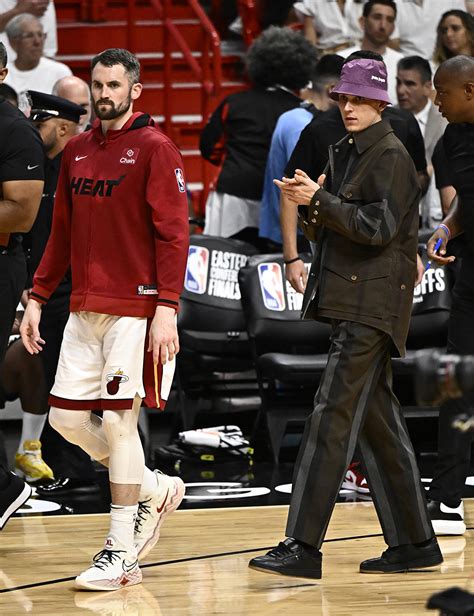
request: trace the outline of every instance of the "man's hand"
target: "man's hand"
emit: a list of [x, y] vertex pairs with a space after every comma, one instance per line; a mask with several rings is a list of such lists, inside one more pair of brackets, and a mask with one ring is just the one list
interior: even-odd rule
[[37, 17], [42, 17], [47, 9], [50, 0], [18, 0], [16, 6], [19, 14], [24, 13], [28, 13], [32, 14]]
[[20, 333], [22, 341], [27, 351], [31, 354], [37, 354], [42, 350], [42, 346], [46, 342], [40, 337], [39, 326], [41, 315], [41, 304], [34, 299], [30, 299], [26, 308], [20, 328]]
[[325, 175], [321, 175], [318, 179], [318, 182], [314, 182], [304, 171], [297, 169], [295, 172], [294, 178], [289, 178], [283, 177], [281, 181], [275, 179], [273, 180], [275, 184], [290, 201], [298, 205], [309, 205], [313, 196], [322, 186], [325, 180]]
[[307, 270], [303, 261], [302, 260], [298, 260], [293, 263], [289, 264], [285, 266], [285, 276], [288, 281], [295, 290], [300, 293], [304, 293], [306, 287], [308, 275]]
[[421, 258], [419, 254], [417, 254], [417, 270], [415, 283], [415, 287], [419, 285], [421, 282], [423, 278], [425, 270], [425, 267]]
[[157, 306], [155, 315], [150, 326], [148, 352], [153, 352], [153, 360], [156, 365], [160, 360], [163, 365], [168, 361], [172, 361], [179, 350], [179, 341], [176, 322], [176, 314], [174, 309], [164, 306]]
[[[447, 239], [447, 234], [442, 228], [438, 228], [433, 234], [430, 238], [427, 244], [427, 254], [430, 261], [433, 261], [442, 266], [452, 262], [455, 260], [455, 256], [443, 257], [446, 253]], [[441, 239], [442, 241], [441, 245], [437, 253], [433, 252], [438, 239]]]

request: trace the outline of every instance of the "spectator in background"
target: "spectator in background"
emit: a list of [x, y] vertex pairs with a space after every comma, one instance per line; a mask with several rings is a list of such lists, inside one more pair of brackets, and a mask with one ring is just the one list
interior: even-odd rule
[[4, 98], [9, 102], [17, 107], [18, 107], [18, 96], [15, 90], [10, 86], [4, 83], [0, 83], [0, 95]]
[[432, 57], [436, 41], [436, 30], [440, 19], [445, 12], [452, 9], [465, 10], [465, 0], [418, 0], [407, 2], [408, 1], [397, 2], [398, 15], [397, 19], [399, 34], [399, 40], [394, 42], [404, 56], [418, 55], [429, 60]]
[[87, 112], [80, 117], [78, 125], [78, 133], [82, 132], [88, 128], [90, 124], [92, 107], [91, 106], [91, 94], [88, 84], [83, 80], [78, 77], [71, 75], [62, 78], [55, 83], [52, 94], [72, 102], [82, 107]]
[[437, 66], [449, 58], [459, 55], [474, 56], [474, 17], [465, 11], [456, 10], [452, 10], [444, 13], [437, 27], [437, 38], [436, 45], [433, 56], [433, 61]]
[[[284, 174], [284, 170], [302, 131], [309, 122], [335, 104], [328, 95], [332, 88], [337, 83], [344, 60], [340, 55], [329, 54], [322, 57], [316, 67], [311, 79], [311, 87], [305, 91], [305, 101], [301, 103], [299, 107], [288, 111], [281, 115], [277, 123], [273, 134], [266, 167], [261, 212], [259, 236], [267, 240], [266, 252], [281, 252], [283, 248], [283, 242], [280, 221], [280, 189], [273, 183], [274, 178], [281, 178]], [[308, 241], [300, 234], [298, 250], [302, 252], [309, 249]]]
[[433, 103], [431, 99], [433, 92], [431, 77], [432, 77], [430, 65], [427, 60], [419, 56], [410, 56], [402, 59], [398, 64], [397, 83], [397, 93], [399, 106], [404, 109], [414, 114], [424, 139], [426, 156], [428, 164], [428, 171], [430, 178], [430, 183], [427, 191], [420, 203], [422, 222], [423, 228], [432, 228], [434, 224], [441, 221], [442, 217], [441, 203], [433, 174], [432, 157], [435, 146], [445, 130], [447, 123]]
[[401, 53], [389, 47], [388, 43], [394, 32], [395, 28], [397, 13], [397, 4], [392, 0], [370, 0], [363, 5], [363, 11], [360, 21], [363, 33], [363, 38], [359, 46], [354, 46], [341, 51], [340, 55], [346, 58], [353, 53], [360, 49], [372, 51], [381, 55], [387, 68], [388, 82], [388, 91], [389, 97], [392, 102], [396, 102], [396, 85], [397, 65], [399, 60], [403, 57]]
[[280, 115], [300, 105], [299, 91], [307, 85], [317, 61], [314, 47], [298, 33], [287, 28], [269, 27], [253, 44], [247, 53], [247, 70], [253, 85], [251, 89], [231, 95], [225, 98], [211, 116], [201, 135], [200, 146], [202, 155], [213, 164], [222, 165], [215, 188], [209, 195], [206, 206], [205, 233], [213, 236], [238, 238], [258, 245], [258, 233], [265, 168], [273, 130]]
[[39, 19], [47, 36], [44, 48], [44, 55], [48, 57], [54, 57], [57, 52], [57, 37], [56, 14], [53, 0], [0, 0], [0, 41], [4, 43], [9, 57], [10, 63], [16, 58], [16, 53], [10, 45], [5, 30], [6, 24], [14, 17], [23, 13], [30, 13]]
[[71, 70], [64, 64], [53, 60], [44, 56], [44, 47], [46, 36], [41, 23], [34, 15], [23, 13], [10, 20], [5, 27], [11, 45], [17, 54], [16, 60], [9, 65], [9, 73], [5, 81], [15, 89], [19, 95], [30, 89], [50, 94], [55, 83], [61, 78], [72, 74]]
[[325, 0], [303, 0], [295, 3], [294, 8], [298, 17], [303, 18], [305, 37], [323, 53], [337, 53], [344, 49], [357, 44], [363, 36], [359, 23], [359, 19], [362, 13], [363, 0], [346, 0], [329, 2]]

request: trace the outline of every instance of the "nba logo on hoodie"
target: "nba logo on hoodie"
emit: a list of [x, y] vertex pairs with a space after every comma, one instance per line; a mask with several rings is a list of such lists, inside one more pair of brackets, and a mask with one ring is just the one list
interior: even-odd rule
[[188, 256], [187, 267], [185, 277], [185, 289], [193, 293], [202, 294], [206, 292], [207, 288], [209, 257], [209, 252], [207, 248], [199, 246], [190, 246]]
[[273, 311], [284, 311], [285, 309], [284, 291], [283, 280], [280, 265], [277, 263], [266, 263], [258, 265], [259, 280], [264, 303], [266, 308]]
[[183, 172], [180, 168], [176, 168], [175, 171], [176, 178], [178, 186], [179, 192], [184, 193], [186, 189], [185, 184]]

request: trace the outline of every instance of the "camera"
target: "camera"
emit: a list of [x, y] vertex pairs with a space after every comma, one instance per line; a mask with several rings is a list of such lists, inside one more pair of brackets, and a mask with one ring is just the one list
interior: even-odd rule
[[[415, 357], [415, 388], [417, 403], [422, 406], [436, 406], [449, 399], [459, 398], [468, 393], [474, 393], [474, 355], [467, 355], [463, 356], [448, 354], [443, 354], [436, 350], [432, 349], [418, 352]], [[468, 416], [460, 415], [452, 425], [462, 431], [474, 430], [474, 416]]]

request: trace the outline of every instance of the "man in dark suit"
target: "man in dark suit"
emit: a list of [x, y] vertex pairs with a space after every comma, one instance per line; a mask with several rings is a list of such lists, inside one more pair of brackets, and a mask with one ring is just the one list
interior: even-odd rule
[[390, 573], [436, 566], [443, 561], [430, 521], [414, 453], [398, 403], [392, 389], [390, 351], [394, 344], [400, 356], [404, 354], [416, 274], [419, 186], [414, 165], [406, 149], [394, 135], [391, 126], [382, 120], [382, 112], [388, 102], [386, 66], [383, 62], [371, 59], [355, 59], [344, 64], [340, 80], [330, 95], [336, 98], [348, 135], [330, 149], [327, 173], [314, 182], [302, 170], [297, 170], [294, 177], [277, 183], [283, 192], [298, 208], [305, 236], [316, 241], [316, 250], [303, 301], [303, 316], [331, 322], [332, 337], [327, 366], [316, 395], [314, 413], [308, 418], [295, 470], [292, 498], [286, 532], [287, 539], [265, 555], [250, 560], [251, 568], [292, 576], [320, 578], [322, 569], [321, 547], [343, 478], [357, 444], [362, 455], [366, 475], [388, 548], [380, 557], [364, 561], [360, 566], [361, 573]]

